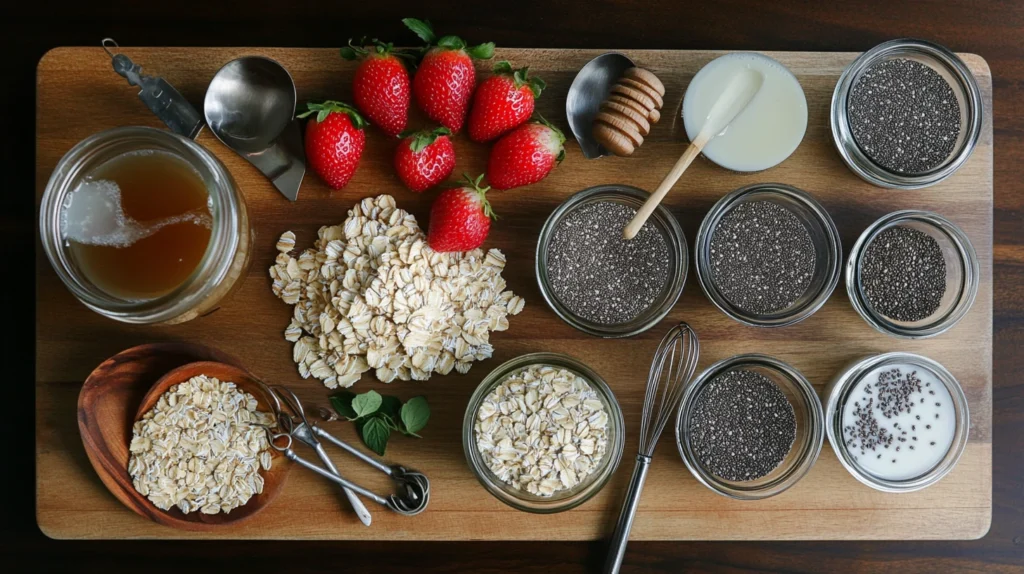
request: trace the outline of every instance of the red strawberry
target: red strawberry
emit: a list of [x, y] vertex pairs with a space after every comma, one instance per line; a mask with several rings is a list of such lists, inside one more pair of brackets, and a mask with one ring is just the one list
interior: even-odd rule
[[350, 39], [350, 46], [341, 49], [342, 57], [349, 60], [363, 58], [355, 72], [353, 84], [353, 97], [355, 105], [371, 122], [377, 125], [389, 136], [396, 136], [404, 130], [407, 123], [410, 100], [410, 80], [404, 64], [400, 58], [408, 55], [393, 49], [392, 43], [385, 44], [374, 40], [372, 45], [366, 48], [353, 46]]
[[539, 120], [522, 125], [500, 139], [493, 147], [490, 155], [487, 172], [488, 181], [494, 189], [505, 190], [535, 183], [547, 176], [557, 163], [563, 159], [565, 154], [563, 145], [565, 140], [563, 133], [541, 117]]
[[445, 190], [436, 198], [432, 206], [429, 220], [428, 241], [429, 246], [439, 252], [466, 251], [481, 247], [489, 231], [491, 219], [495, 216], [484, 194], [491, 188], [480, 188], [483, 175], [472, 181], [467, 175], [467, 186]]
[[528, 76], [528, 68], [514, 70], [508, 61], [500, 61], [494, 68], [495, 75], [483, 81], [477, 89], [473, 101], [473, 105], [469, 118], [468, 131], [470, 139], [477, 142], [489, 141], [509, 131], [527, 121], [533, 113], [535, 100], [546, 86], [540, 78]]
[[365, 142], [365, 121], [354, 108], [346, 104], [334, 101], [327, 101], [321, 104], [309, 103], [308, 110], [297, 117], [303, 118], [316, 112], [316, 117], [307, 123], [305, 134], [305, 148], [307, 164], [333, 189], [340, 189], [348, 183], [354, 174], [363, 151]]
[[397, 147], [394, 159], [395, 168], [400, 178], [411, 191], [421, 192], [442, 182], [450, 176], [455, 166], [454, 148], [449, 137], [451, 131], [442, 127], [431, 131], [422, 131], [411, 134], [404, 138]]
[[431, 120], [435, 121], [450, 129], [453, 133], [459, 131], [464, 123], [475, 84], [475, 71], [472, 58], [487, 59], [493, 57], [494, 43], [487, 43], [468, 48], [461, 38], [454, 36], [445, 36], [437, 39], [429, 22], [406, 18], [402, 22], [430, 45], [422, 59], [413, 79], [413, 93], [419, 106]]

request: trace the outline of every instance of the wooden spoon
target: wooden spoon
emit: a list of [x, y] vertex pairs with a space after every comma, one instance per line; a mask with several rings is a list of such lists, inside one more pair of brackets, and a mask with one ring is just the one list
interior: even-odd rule
[[758, 71], [747, 68], [733, 76], [720, 96], [713, 105], [707, 116], [702, 128], [657, 188], [623, 230], [623, 237], [628, 240], [634, 238], [655, 209], [693, 161], [702, 151], [709, 141], [723, 132], [742, 110], [746, 108], [763, 84], [764, 76]]

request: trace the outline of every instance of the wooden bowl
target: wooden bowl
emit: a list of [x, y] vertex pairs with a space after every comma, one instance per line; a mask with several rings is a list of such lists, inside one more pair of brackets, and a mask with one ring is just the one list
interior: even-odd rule
[[197, 531], [210, 530], [249, 519], [273, 501], [283, 488], [290, 466], [277, 451], [271, 450], [273, 463], [269, 471], [261, 471], [264, 481], [264, 491], [230, 513], [209, 515], [199, 512], [183, 513], [176, 507], [166, 511], [160, 509], [135, 490], [127, 470], [133, 423], [154, 406], [161, 395], [172, 386], [199, 374], [203, 374], [234, 383], [257, 399], [259, 410], [271, 411], [270, 400], [264, 386], [241, 366], [237, 359], [204, 346], [179, 343], [142, 345], [126, 350], [101, 364], [86, 380], [79, 397], [78, 411], [79, 427], [87, 455], [100, 478], [114, 496], [133, 511], [160, 524], [184, 530]]

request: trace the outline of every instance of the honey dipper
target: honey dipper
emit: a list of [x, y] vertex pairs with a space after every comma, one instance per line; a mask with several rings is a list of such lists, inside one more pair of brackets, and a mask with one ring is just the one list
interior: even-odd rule
[[609, 96], [603, 101], [592, 125], [592, 134], [595, 140], [617, 156], [628, 156], [643, 143], [644, 137], [649, 134], [652, 125], [660, 120], [660, 110], [664, 103], [665, 88], [662, 82], [650, 71], [636, 67], [626, 69], [622, 77], [612, 86]]

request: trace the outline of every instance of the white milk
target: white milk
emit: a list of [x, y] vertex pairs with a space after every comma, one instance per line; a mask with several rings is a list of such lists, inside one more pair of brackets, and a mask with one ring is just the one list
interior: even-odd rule
[[[850, 393], [843, 412], [843, 438], [848, 441], [852, 436], [847, 427], [855, 422], [855, 401], [866, 406], [868, 398], [875, 398], [872, 413], [880, 426], [895, 436], [906, 438], [905, 442], [894, 440], [892, 445], [887, 448], [878, 445], [874, 450], [857, 448], [848, 448], [850, 454], [856, 458], [856, 464], [866, 472], [887, 480], [907, 480], [923, 475], [935, 467], [945, 456], [953, 441], [955, 430], [956, 416], [952, 399], [944, 384], [928, 370], [912, 365], [890, 365], [875, 369], [866, 375]], [[910, 397], [914, 405], [911, 412], [901, 412], [891, 418], [885, 418], [879, 404], [877, 392], [866, 393], [866, 386], [871, 385], [873, 391], [877, 391], [876, 385], [880, 373], [898, 367], [905, 375], [915, 371], [921, 382], [921, 391], [911, 393]]]
[[803, 91], [795, 76], [779, 62], [760, 54], [740, 52], [722, 56], [705, 65], [692, 79], [685, 94], [682, 111], [686, 132], [691, 141], [699, 133], [712, 106], [736, 72], [744, 68], [755, 69], [763, 74], [764, 80], [762, 87], [749, 104], [722, 133], [713, 138], [702, 151], [706, 157], [721, 166], [734, 171], [751, 172], [767, 169], [780, 163], [795, 151], [804, 136], [807, 123], [807, 106]]

